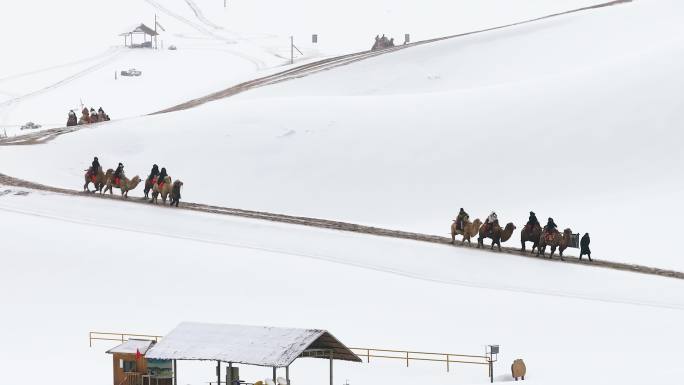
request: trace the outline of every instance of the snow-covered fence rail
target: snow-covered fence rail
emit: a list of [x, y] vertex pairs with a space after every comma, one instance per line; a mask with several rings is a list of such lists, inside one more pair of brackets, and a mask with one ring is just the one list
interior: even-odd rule
[[371, 358], [376, 359], [391, 359], [404, 361], [408, 368], [410, 361], [436, 362], [445, 363], [447, 372], [449, 372], [451, 364], [464, 364], [489, 365], [492, 361], [489, 356], [481, 355], [470, 355], [450, 353], [439, 353], [411, 351], [382, 349], [364, 348], [349, 348], [361, 358], [365, 358], [367, 363], [370, 363]]
[[143, 334], [120, 333], [116, 332], [104, 332], [91, 331], [89, 334], [89, 346], [92, 347], [93, 340], [116, 341], [122, 343], [130, 339], [137, 339], [152, 340], [157, 342], [163, 337], [158, 336]]

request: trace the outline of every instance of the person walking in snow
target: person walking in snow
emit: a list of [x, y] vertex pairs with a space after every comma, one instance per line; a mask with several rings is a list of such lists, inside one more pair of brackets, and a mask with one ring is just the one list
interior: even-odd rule
[[589, 246], [590, 242], [590, 238], [588, 233], [585, 233], [582, 237], [580, 241], [580, 247], [581, 249], [579, 259], [581, 260], [583, 255], [587, 255], [589, 259], [589, 261], [592, 261], [591, 256], [591, 252]]

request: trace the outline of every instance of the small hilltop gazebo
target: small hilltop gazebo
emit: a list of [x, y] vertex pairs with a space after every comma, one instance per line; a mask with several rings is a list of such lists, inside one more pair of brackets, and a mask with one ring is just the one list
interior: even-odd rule
[[[329, 384], [333, 385], [333, 360], [363, 362], [359, 357], [327, 331], [318, 329], [300, 329], [273, 327], [183, 322], [158, 342], [129, 340], [107, 352], [114, 355], [114, 385], [177, 385], [177, 360], [211, 361], [216, 363], [216, 384], [236, 384], [239, 379], [238, 365], [252, 365], [272, 368], [274, 384], [276, 381], [277, 369], [285, 368], [285, 384], [290, 385], [289, 367], [298, 358], [309, 357], [329, 360]], [[225, 369], [225, 380], [221, 375], [222, 362]], [[141, 362], [134, 370], [131, 361]], [[121, 380], [124, 372], [128, 373], [128, 379]], [[149, 368], [159, 368], [150, 372]]]
[[[157, 48], [157, 40], [158, 32], [154, 29], [150, 28], [144, 24], [141, 23], [140, 25], [136, 26], [128, 31], [123, 33], [118, 36], [124, 36], [124, 44], [126, 47], [137, 48], [151, 48], [154, 41], [154, 48]], [[134, 36], [140, 36], [141, 34], [143, 37], [143, 43], [134, 43]]]

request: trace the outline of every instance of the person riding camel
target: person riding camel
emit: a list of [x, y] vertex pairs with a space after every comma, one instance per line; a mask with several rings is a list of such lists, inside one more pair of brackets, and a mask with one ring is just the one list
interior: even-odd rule
[[88, 174], [90, 178], [92, 178], [96, 177], [99, 172], [101, 171], [101, 167], [99, 163], [98, 157], [94, 157], [93, 161], [92, 161], [90, 169], [88, 170]]
[[159, 174], [160, 174], [159, 170], [158, 165], [154, 164], [152, 167], [150, 174], [147, 179], [147, 182], [150, 183], [155, 184], [158, 179]]
[[528, 230], [531, 230], [535, 228], [535, 226], [541, 226], [534, 212], [530, 211], [529, 216], [528, 222], [525, 225]]
[[168, 175], [165, 167], [162, 167], [161, 171], [158, 176], [157, 179], [158, 182], [157, 183], [159, 188], [161, 189], [165, 182], [164, 180]]
[[557, 228], [557, 226], [552, 218], [549, 217], [546, 225], [543, 230], [544, 230], [545, 237], [550, 235], [553, 234], [554, 230], [555, 232]]
[[463, 208], [460, 208], [459, 214], [457, 215], [456, 220], [456, 228], [459, 230], [463, 230], [464, 223], [468, 221], [469, 216], [464, 210]]
[[77, 121], [77, 117], [74, 111], [72, 110], [70, 110], [68, 114], [67, 127], [77, 125], [78, 119]]
[[103, 107], [99, 107], [98, 112], [98, 117], [99, 121], [109, 121], [110, 119], [108, 115], [106, 114], [102, 108]]
[[498, 218], [496, 213], [492, 212], [486, 219], [484, 224], [482, 225], [485, 229], [485, 234], [489, 234], [492, 229], [494, 225], [498, 225]]
[[124, 170], [124, 165], [121, 163], [119, 163], [117, 168], [115, 171], [113, 176], [115, 185], [118, 186], [120, 185], [121, 179], [125, 177]]
[[90, 108], [90, 114], [89, 112], [90, 117], [90, 121], [91, 123], [95, 123], [99, 122], [99, 120], [97, 112], [92, 108]]
[[83, 124], [87, 124], [90, 123], [90, 118], [88, 109], [85, 106], [82, 111], [82, 114], [78, 122], [79, 125]]

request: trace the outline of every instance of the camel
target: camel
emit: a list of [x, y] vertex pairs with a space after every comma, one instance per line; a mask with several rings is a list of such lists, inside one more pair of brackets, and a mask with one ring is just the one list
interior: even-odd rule
[[166, 203], [167, 198], [171, 192], [173, 185], [172, 180], [170, 176], [166, 176], [163, 181], [162, 188], [159, 187], [159, 183], [155, 183], [153, 186], [152, 200], [151, 198], [150, 203], [157, 203], [159, 194], [160, 195], [161, 193], [163, 204], [167, 204]]
[[471, 242], [471, 238], [477, 235], [482, 224], [481, 219], [475, 219], [472, 223], [468, 220], [464, 221], [462, 230], [456, 228], [456, 220], [454, 220], [451, 226], [451, 230], [452, 244], [456, 243], [455, 242], [455, 236], [459, 234], [463, 234], [462, 245], [463, 245], [467, 239], [470, 246]]
[[539, 248], [539, 240], [542, 234], [542, 230], [541, 225], [537, 224], [530, 229], [527, 225], [522, 229], [521, 234], [521, 241], [522, 247], [521, 252], [526, 252], [526, 242], [533, 242], [531, 252], [534, 253], [535, 248]]
[[563, 252], [568, 246], [570, 242], [572, 235], [571, 229], [567, 228], [562, 234], [557, 230], [554, 229], [553, 233], [547, 234], [543, 233], [540, 237], [537, 255], [541, 255], [544, 256], [546, 247], [547, 246], [551, 247], [551, 253], [549, 258], [552, 258], [557, 248], [558, 248], [561, 260], [564, 261], [563, 256]]
[[[86, 170], [84, 177], [85, 181], [83, 188], [84, 191], [93, 192], [93, 193], [98, 192], [102, 193], [102, 190], [105, 184], [107, 175], [103, 172], [101, 167], [95, 175], [90, 175], [90, 169]], [[90, 191], [88, 187], [90, 183], [94, 183], [95, 190]]]
[[501, 241], [505, 242], [510, 239], [511, 236], [516, 227], [513, 223], [508, 223], [503, 230], [498, 224], [498, 222], [496, 222], [490, 227], [491, 229], [488, 234], [485, 234], [485, 230], [484, 226], [479, 228], [478, 245], [478, 249], [484, 245], [484, 239], [488, 238], [492, 239], [491, 249], [493, 249], [495, 244], [498, 246], [498, 250], [501, 251]]
[[119, 185], [116, 185], [113, 176], [113, 170], [109, 169], [107, 172], [108, 177], [106, 179], [106, 186], [103, 192], [104, 194], [109, 190], [110, 194], [113, 194], [112, 189], [114, 187], [118, 187], [121, 191], [121, 195], [127, 198], [128, 196], [128, 192], [136, 188], [141, 181], [140, 177], [137, 175], [130, 179], [124, 176], [121, 177]]
[[173, 183], [170, 195], [170, 205], [172, 206], [175, 204], [176, 207], [178, 207], [181, 196], [181, 187], [183, 186], [183, 182], [179, 180], [177, 180]]

